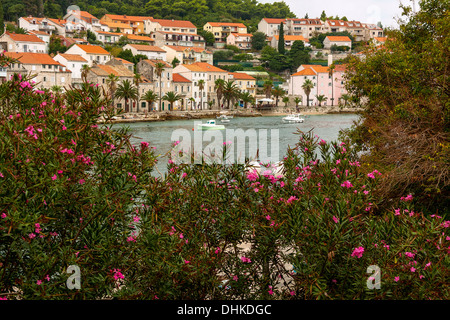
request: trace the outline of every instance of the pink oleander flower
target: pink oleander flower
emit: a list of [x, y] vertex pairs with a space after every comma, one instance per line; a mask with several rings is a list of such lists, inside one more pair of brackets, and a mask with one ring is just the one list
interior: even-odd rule
[[43, 284], [42, 283], [42, 280], [37, 280], [36, 284], [39, 285]]
[[415, 272], [417, 270], [413, 267], [411, 267], [410, 270], [411, 272]]
[[397, 216], [400, 215], [400, 209], [399, 208], [394, 210], [396, 212], [393, 214]]
[[270, 221], [271, 218], [270, 215], [267, 215], [265, 218]]
[[319, 143], [321, 145], [325, 145], [327, 142], [325, 140], [321, 139]]
[[251, 259], [248, 258], [244, 256], [242, 256], [241, 259], [242, 262], [247, 263], [251, 263]]
[[191, 262], [188, 260], [184, 260], [185, 265], [186, 264], [189, 264]]
[[429, 262], [425, 265], [424, 269], [425, 269], [431, 266], [431, 262]]
[[220, 247], [217, 247], [215, 251], [215, 254], [217, 254], [221, 251]]
[[399, 276], [395, 276], [397, 277], [394, 277], [394, 281], [397, 282], [400, 280]]
[[294, 196], [292, 196], [287, 200], [285, 201], [288, 203], [290, 203], [296, 200], [298, 200], [298, 198]]
[[341, 185], [343, 187], [350, 188], [354, 187], [353, 186], [350, 181], [346, 180], [348, 181], [344, 181]]
[[339, 221], [339, 219], [337, 217], [333, 216], [333, 218], [332, 218], [335, 223], [338, 223]]
[[341, 160], [339, 159], [337, 160], [336, 161], [336, 165], [340, 164], [341, 162]]
[[141, 142], [141, 147], [143, 148], [147, 148], [149, 145], [149, 143], [144, 141]]
[[238, 276], [236, 275], [234, 275], [233, 278], [234, 281], [237, 281], [238, 280]]
[[410, 194], [405, 197], [404, 197], [399, 198], [403, 201], [409, 201], [413, 200], [413, 196]]
[[5, 219], [7, 217], [6, 213], [3, 212], [1, 215], [1, 218]]
[[404, 253], [405, 255], [406, 256], [410, 258], [414, 258], [415, 256], [415, 254], [410, 252], [406, 252]]
[[364, 247], [360, 246], [360, 247], [354, 249], [351, 255], [353, 257], [361, 258], [364, 252]]
[[123, 274], [119, 271], [121, 271], [121, 269], [113, 269], [113, 278], [116, 280], [120, 279], [124, 279], [125, 278]]
[[269, 286], [268, 294], [269, 293], [271, 295], [273, 295], [272, 286]]

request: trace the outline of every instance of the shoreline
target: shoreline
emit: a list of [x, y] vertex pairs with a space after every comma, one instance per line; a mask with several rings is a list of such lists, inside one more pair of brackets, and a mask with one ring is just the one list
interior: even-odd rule
[[[111, 121], [111, 123], [125, 123], [148, 122], [156, 122], [176, 120], [212, 119], [214, 119], [223, 114], [235, 117], [258, 117], [281, 116], [289, 115], [295, 113], [300, 113], [304, 115], [315, 115], [338, 114], [354, 114], [361, 110], [357, 108], [344, 108], [340, 109], [339, 107], [310, 107], [315, 110], [307, 110], [301, 109], [300, 112], [296, 112], [294, 108], [281, 110], [264, 110], [260, 111], [254, 110], [226, 110], [222, 111], [216, 110], [188, 111], [174, 111], [143, 113], [121, 114]], [[105, 121], [99, 121], [102, 123]]]

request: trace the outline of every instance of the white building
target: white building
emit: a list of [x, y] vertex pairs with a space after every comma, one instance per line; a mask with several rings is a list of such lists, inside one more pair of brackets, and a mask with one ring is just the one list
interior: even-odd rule
[[21, 34], [11, 33], [7, 31], [2, 35], [0, 37], [0, 45], [5, 51], [12, 52], [22, 52], [43, 53], [47, 53], [47, 45], [43, 40], [32, 34]]
[[66, 68], [72, 72], [72, 81], [75, 82], [81, 82], [81, 74], [83, 65], [89, 64], [88, 63], [88, 61], [80, 55], [72, 54], [66, 54], [58, 53], [53, 59], [58, 62], [65, 66], [66, 66]]
[[158, 47], [149, 45], [128, 44], [123, 47], [123, 51], [124, 50], [130, 49], [133, 54], [134, 55], [138, 55], [138, 54], [147, 56], [148, 59], [153, 60], [160, 60], [167, 61], [166, 58], [166, 51]]
[[110, 60], [110, 53], [101, 47], [96, 45], [88, 45], [76, 44], [71, 47], [64, 53], [69, 54], [79, 55], [88, 61], [89, 66], [91, 66], [95, 63], [99, 64], [103, 64]]

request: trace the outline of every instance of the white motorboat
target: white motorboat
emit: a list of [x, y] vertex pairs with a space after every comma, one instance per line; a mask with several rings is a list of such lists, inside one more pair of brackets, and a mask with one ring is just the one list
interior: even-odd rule
[[283, 123], [284, 122], [293, 123], [303, 123], [304, 121], [304, 119], [303, 115], [299, 114], [292, 114], [282, 118]]
[[217, 125], [215, 120], [209, 120], [205, 123], [201, 124], [198, 125], [198, 129], [201, 130], [223, 130], [225, 129], [224, 125]]
[[231, 121], [229, 120], [233, 117], [229, 117], [223, 114], [224, 115], [220, 115], [220, 116], [216, 118], [219, 120], [223, 123], [227, 123]]

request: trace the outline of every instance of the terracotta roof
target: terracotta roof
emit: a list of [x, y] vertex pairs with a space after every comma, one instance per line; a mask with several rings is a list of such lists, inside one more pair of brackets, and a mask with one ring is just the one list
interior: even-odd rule
[[35, 35], [23, 34], [9, 33], [11, 32], [7, 31], [4, 33], [9, 36], [13, 41], [18, 42], [27, 42], [44, 43], [44, 41], [39, 38]]
[[246, 28], [246, 26], [242, 23], [238, 23], [220, 22], [206, 22], [209, 23], [211, 26], [216, 27], [227, 27], [227, 26], [231, 27], [235, 27]]
[[78, 11], [80, 12], [80, 16], [83, 18], [95, 19], [98, 20], [97, 18], [88, 12], [86, 11]]
[[110, 28], [115, 28], [132, 29], [131, 25], [130, 24], [122, 23], [110, 22], [102, 21], [102, 23]]
[[162, 63], [168, 68], [173, 68], [173, 66], [167, 62], [163, 60], [155, 59], [147, 59], [143, 60], [140, 61], [143, 61], [153, 66], [153, 67], [158, 63]]
[[133, 64], [134, 66], [134, 63], [118, 57], [115, 57], [112, 59], [117, 60], [123, 63], [124, 64]]
[[139, 51], [143, 51], [160, 52], [166, 52], [166, 51], [158, 47], [149, 45], [144, 45], [132, 44], [128, 44], [128, 46], [130, 46], [134, 48]]
[[88, 61], [81, 56], [76, 54], [69, 54], [59, 53], [59, 55], [66, 59], [68, 61], [86, 62]]
[[317, 73], [327, 73], [329, 72], [329, 68], [328, 66], [314, 65], [301, 65], [306, 68], [310, 68], [314, 70]]
[[195, 28], [196, 30], [196, 26], [190, 21], [178, 20], [158, 19], [153, 19], [153, 21], [158, 23], [162, 26], [170, 27], [189, 28]]
[[122, 33], [109, 32], [103, 31], [95, 31], [96, 33], [110, 35], [119, 36], [119, 37], [123, 35]]
[[348, 67], [344, 64], [340, 65], [335, 65], [334, 73], [335, 72], [344, 72], [346, 71], [346, 67]]
[[[297, 24], [304, 25], [321, 25], [323, 24], [322, 20], [318, 19], [319, 18], [313, 19], [304, 19], [290, 18], [289, 21], [293, 21], [295, 25], [299, 25]], [[295, 23], [296, 21], [299, 22], [305, 22], [303, 23]]]
[[19, 60], [21, 64], [31, 64], [38, 65], [36, 64], [55, 65], [61, 65], [61, 64], [53, 59], [50, 55], [43, 53], [28, 53], [30, 52], [24, 53], [8, 52], [4, 52], [4, 55], [11, 58]]
[[47, 32], [35, 30], [32, 30], [27, 32], [37, 35], [42, 35], [49, 36], [51, 35], [47, 33]]
[[113, 66], [111, 65], [97, 64], [97, 65], [91, 68], [91, 70], [93, 70], [97, 68], [101, 69], [103, 72], [98, 72], [100, 71], [96, 70], [93, 72], [99, 75], [105, 75], [113, 74], [120, 77], [133, 77], [134, 73], [132, 72], [127, 68], [123, 66], [117, 65]]
[[330, 41], [335, 42], [349, 42], [352, 40], [347, 36], [327, 36], [326, 39], [327, 37]]
[[153, 17], [136, 16], [118, 15], [110, 14], [106, 14], [101, 18], [107, 17], [113, 20], [124, 21], [143, 22], [141, 21], [153, 19], [151, 18]]
[[201, 53], [202, 52], [213, 53], [205, 49], [197, 47], [178, 46], [167, 45], [164, 47], [167, 47], [174, 50], [178, 52], [181, 52], [186, 50], [190, 50]]
[[292, 76], [313, 76], [317, 74], [310, 68], [305, 68], [307, 69], [304, 69], [296, 73], [292, 74]]
[[374, 39], [380, 42], [385, 42], [387, 39], [387, 37], [375, 37]]
[[185, 67], [192, 71], [209, 72], [222, 72], [227, 73], [227, 71], [216, 67], [208, 63], [202, 62], [196, 62], [192, 64], [184, 64]]
[[48, 18], [48, 20], [52, 21], [52, 22], [61, 26], [64, 26], [67, 22], [67, 21], [62, 19]]
[[328, 24], [331, 26], [339, 26], [349, 28], [363, 28], [363, 24], [358, 21], [352, 21], [334, 20], [327, 20]]
[[237, 37], [251, 37], [254, 35], [247, 33], [233, 33], [229, 34]]
[[193, 33], [177, 32], [173, 32], [157, 30], [157, 31], [154, 32], [157, 33], [170, 34], [181, 35], [185, 35], [196, 36], [202, 38], [204, 38], [201, 35]]
[[[287, 41], [295, 41], [299, 40], [300, 41], [309, 42], [309, 40], [304, 38], [303, 36], [299, 35], [298, 36], [294, 35], [284, 35], [284, 40]], [[279, 40], [279, 35], [276, 35], [274, 36], [276, 40]]]
[[264, 18], [265, 21], [270, 24], [280, 24], [282, 22], [286, 22], [286, 19], [269, 18]]
[[190, 83], [192, 82], [188, 79], [177, 73], [173, 73], [173, 82], [181, 82], [186, 83]]
[[109, 52], [107, 51], [103, 48], [99, 46], [95, 45], [90, 45], [76, 44], [78, 47], [87, 53], [96, 54], [104, 54], [109, 55]]
[[121, 35], [126, 37], [131, 40], [146, 41], [150, 42], [154, 42], [155, 40], [147, 36], [143, 36], [131, 34], [126, 34], [122, 33]]
[[256, 80], [255, 78], [245, 73], [241, 73], [233, 72], [231, 73], [230, 73], [233, 77], [234, 79], [239, 80]]

